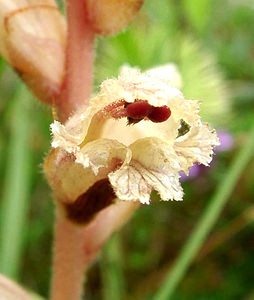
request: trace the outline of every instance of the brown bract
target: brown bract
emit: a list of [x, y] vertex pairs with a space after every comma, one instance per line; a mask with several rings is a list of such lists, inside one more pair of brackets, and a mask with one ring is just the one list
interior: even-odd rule
[[144, 0], [89, 0], [85, 2], [86, 4], [86, 8], [89, 19], [96, 33], [102, 35], [110, 35], [115, 34], [124, 29], [133, 19], [137, 14], [142, 6]]
[[6, 277], [0, 274], [0, 299], [5, 300], [18, 300], [16, 299], [23, 300], [32, 300], [35, 298], [18, 285]]
[[64, 76], [64, 68], [66, 36], [66, 26], [64, 18], [53, 0], [0, 0], [0, 53], [17, 72], [40, 100], [46, 103], [52, 104], [56, 95], [57, 95]]

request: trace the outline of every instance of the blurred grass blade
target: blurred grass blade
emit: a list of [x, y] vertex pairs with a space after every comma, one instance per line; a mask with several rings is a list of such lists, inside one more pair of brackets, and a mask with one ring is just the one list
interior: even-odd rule
[[224, 127], [225, 125], [230, 123], [231, 115], [232, 115], [231, 108], [232, 103], [231, 92], [218, 65], [214, 56], [208, 49], [203, 48], [200, 42], [188, 36], [183, 36], [181, 42], [181, 47], [179, 51], [179, 67], [183, 82], [183, 93], [187, 99], [198, 99], [201, 103], [201, 114], [208, 123], [217, 124], [215, 125]]
[[25, 220], [27, 216], [28, 203], [30, 183], [30, 178], [31, 152], [29, 148], [29, 124], [30, 126], [29, 109], [30, 95], [24, 86], [20, 86], [13, 100], [10, 122], [11, 122], [10, 126], [11, 130], [9, 140], [6, 168], [5, 182], [1, 204], [0, 251], [0, 272], [14, 279], [18, 276], [22, 251], [22, 245], [24, 237]]
[[195, 28], [198, 32], [203, 33], [208, 26], [208, 24], [211, 18], [211, 14], [212, 2], [211, 0], [184, 0], [183, 3], [183, 7], [191, 25]]
[[232, 164], [224, 178], [224, 181], [221, 182], [219, 186], [207, 208], [202, 215], [190, 237], [185, 244], [174, 264], [167, 275], [165, 280], [161, 287], [153, 299], [160, 300], [170, 300], [176, 288], [184, 276], [190, 265], [197, 254], [210, 231], [212, 227], [215, 223], [218, 217], [234, 188], [241, 174], [254, 154], [254, 126], [248, 137], [248, 139], [232, 163]]
[[102, 300], [115, 300], [124, 299], [125, 294], [124, 283], [124, 278], [122, 270], [122, 262], [123, 262], [122, 258], [121, 243], [119, 234], [115, 234], [108, 242], [104, 249], [103, 254], [101, 265], [101, 271], [103, 283], [103, 295]]

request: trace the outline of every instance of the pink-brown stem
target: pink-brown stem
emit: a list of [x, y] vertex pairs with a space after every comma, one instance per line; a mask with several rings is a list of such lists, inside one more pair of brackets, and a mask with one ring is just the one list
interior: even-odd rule
[[127, 222], [133, 214], [139, 207], [139, 203], [130, 201], [120, 201], [115, 204], [111, 205], [100, 212], [92, 222], [88, 226], [84, 227], [83, 234], [83, 249], [86, 263], [92, 262], [96, 256], [98, 252], [104, 244], [110, 237], [110, 236]]
[[[71, 114], [75, 112], [77, 109], [86, 105], [92, 91], [93, 49], [95, 35], [92, 28], [89, 23], [85, 9], [85, 0], [69, 0], [67, 3], [67, 15], [68, 27], [66, 57], [66, 72], [60, 95], [56, 101], [57, 110], [58, 116], [61, 122], [65, 122]], [[60, 214], [57, 213], [55, 229], [55, 240], [53, 264], [53, 272], [51, 290], [51, 300], [76, 300], [80, 299], [82, 293], [83, 277], [87, 264], [85, 260], [83, 245], [84, 241], [83, 236], [83, 227], [73, 224]]]
[[63, 216], [57, 214], [55, 228], [55, 243], [54, 248], [53, 273], [51, 291], [51, 300], [77, 300], [81, 298], [85, 265], [83, 250], [83, 228], [72, 223]]
[[127, 222], [134, 212], [139, 206], [139, 204], [134, 202], [118, 202], [101, 211], [89, 225], [77, 225], [71, 222], [64, 216], [61, 213], [57, 214], [55, 229], [55, 241], [53, 267], [53, 277], [51, 295], [51, 300], [80, 300], [83, 290], [83, 284], [84, 274], [90, 264], [96, 257], [101, 248], [114, 231], [118, 230], [121, 226]]
[[61, 92], [56, 102], [57, 102], [58, 112], [60, 120], [63, 122], [80, 107], [86, 105], [92, 90], [92, 82], [93, 78], [92, 74], [93, 68], [94, 46], [95, 34], [91, 25], [88, 20], [85, 7], [85, 0], [69, 0], [67, 3], [67, 15], [68, 27], [66, 57], [66, 73]]

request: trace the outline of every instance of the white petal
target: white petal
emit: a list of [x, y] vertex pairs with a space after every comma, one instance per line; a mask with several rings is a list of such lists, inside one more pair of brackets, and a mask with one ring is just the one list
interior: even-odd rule
[[121, 200], [132, 201], [139, 201], [144, 204], [149, 204], [150, 200], [150, 194], [152, 190], [151, 186], [148, 185], [140, 172], [134, 167], [130, 165], [131, 166], [125, 166], [114, 172], [108, 175], [110, 182], [113, 187], [117, 197]]
[[124, 164], [129, 162], [131, 159], [131, 151], [126, 147], [122, 144], [115, 140], [99, 139], [88, 143], [81, 148], [81, 150], [75, 153], [76, 158], [75, 162], [81, 164], [85, 168], [90, 167], [93, 171], [96, 176], [100, 170], [98, 169], [104, 168], [112, 170]]
[[52, 134], [53, 134], [53, 140], [51, 144], [52, 148], [57, 148], [59, 147], [70, 153], [76, 152], [77, 148], [78, 150], [79, 140], [75, 135], [70, 134], [70, 132], [68, 132], [67, 128], [59, 122], [58, 121], [54, 121], [50, 126]]
[[178, 156], [175, 152], [171, 144], [165, 141], [158, 138], [145, 138], [137, 141], [130, 146], [132, 153], [132, 165], [135, 165], [136, 169], [139, 170], [149, 186], [150, 186], [160, 194], [162, 200], [182, 200], [183, 194], [182, 189], [179, 182], [179, 177], [178, 173], [181, 168]]
[[166, 201], [169, 200], [175, 200], [179, 201], [182, 200], [183, 196], [183, 191], [179, 181], [179, 177], [178, 173], [172, 173], [165, 171], [148, 169], [141, 165], [136, 163], [135, 166], [136, 170], [142, 174], [142, 176], [148, 185], [158, 192], [162, 200]]
[[[79, 110], [79, 112], [74, 115], [67, 121], [65, 125], [64, 125], [57, 121], [53, 122], [50, 127], [52, 132], [53, 138], [52, 143], [52, 147], [55, 148], [59, 147], [70, 153], [74, 153], [79, 147], [84, 140], [88, 133], [92, 118], [95, 117], [97, 110], [95, 107], [90, 107]], [[98, 123], [97, 121], [97, 125], [99, 125]]]
[[179, 99], [176, 99], [172, 100], [170, 107], [172, 113], [172, 117], [175, 121], [179, 123], [180, 120], [184, 120], [188, 125], [193, 126], [197, 125], [200, 121], [199, 110], [200, 110], [199, 106], [199, 102], [194, 100], [187, 100], [183, 98], [181, 99], [177, 98]]
[[117, 79], [112, 79], [106, 80], [102, 83], [101, 88], [101, 94], [105, 97], [115, 101], [123, 99], [127, 102], [131, 103], [135, 101], [136, 99], [147, 100], [149, 104], [155, 106], [159, 106], [168, 105], [173, 99], [177, 98], [182, 97], [182, 93], [178, 89], [174, 87], [169, 85], [167, 81], [163, 80], [159, 77], [150, 75], [146, 73], [141, 73], [139, 69], [129, 67], [125, 66]]
[[178, 69], [176, 65], [172, 63], [167, 64], [163, 65], [144, 71], [146, 72], [144, 73], [152, 77], [156, 77], [164, 81], [169, 85], [176, 88], [181, 89], [182, 87], [182, 79]]
[[158, 192], [162, 200], [182, 200], [183, 192], [179, 182], [179, 178], [178, 174], [174, 173], [164, 173], [146, 168], [140, 164], [132, 161], [129, 166], [125, 166], [116, 171], [109, 174], [109, 179], [112, 185], [117, 196], [121, 200], [135, 200], [139, 201], [144, 204], [149, 204], [151, 191], [154, 189]]
[[200, 126], [195, 127], [191, 127], [190, 131], [184, 135], [176, 139], [176, 142], [174, 147], [176, 152], [179, 156], [179, 159], [181, 163], [182, 168], [184, 172], [188, 173], [188, 169], [195, 163], [200, 163], [208, 166], [212, 159], [213, 149], [214, 146], [219, 145], [219, 140], [216, 134], [215, 130], [211, 130], [208, 125], [200, 123]]
[[142, 165], [146, 166], [146, 168], [150, 169], [163, 170], [173, 172], [171, 171], [178, 172], [181, 168], [178, 159], [178, 157], [171, 143], [168, 142], [159, 138], [153, 137], [140, 139], [129, 146], [132, 151], [132, 159], [139, 162]]

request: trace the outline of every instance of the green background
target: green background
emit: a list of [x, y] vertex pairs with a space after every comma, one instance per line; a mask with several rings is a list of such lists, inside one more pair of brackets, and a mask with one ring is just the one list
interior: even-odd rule
[[[254, 1], [205, 0], [157, 1], [147, 0], [139, 15], [128, 29], [115, 37], [99, 38], [96, 44], [95, 91], [103, 79], [116, 75], [120, 66], [125, 63], [145, 69], [168, 62], [176, 62], [183, 78], [183, 91], [186, 96], [201, 101], [203, 118], [208, 121], [218, 130], [226, 130], [234, 137], [234, 145], [230, 151], [216, 154], [215, 162], [201, 176], [184, 182], [185, 197], [183, 202], [162, 202], [154, 196], [152, 205], [142, 207], [120, 233], [114, 236], [89, 272], [86, 284], [87, 299], [121, 300], [170, 299], [206, 300], [211, 299], [254, 299], [253, 273], [254, 267], [254, 237], [253, 233], [254, 209], [253, 201], [254, 191], [254, 165], [252, 151], [254, 116]], [[0, 67], [0, 271], [23, 285], [46, 298], [48, 294], [51, 268], [54, 208], [50, 190], [42, 173], [42, 162], [50, 147], [49, 125], [53, 119], [50, 109], [37, 102], [22, 85], [18, 77], [2, 60]], [[189, 258], [190, 266], [178, 285], [173, 288], [174, 293], [172, 297], [162, 295], [172, 283], [172, 276], [178, 276], [183, 263], [178, 255], [193, 229], [204, 231], [208, 223], [197, 223], [198, 218], [203, 217], [207, 204], [221, 201], [220, 214], [206, 240], [201, 241], [203, 245], [194, 258]], [[164, 280], [177, 257], [178, 263], [169, 282]], [[205, 211], [216, 217], [212, 206]], [[191, 245], [199, 244], [192, 238]]]

